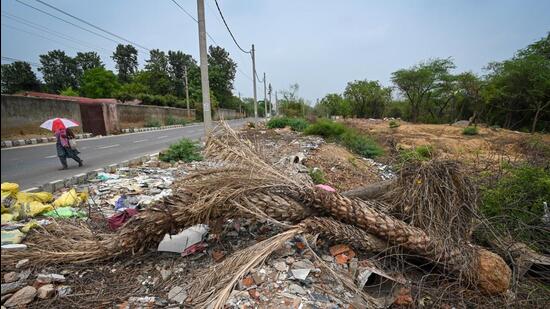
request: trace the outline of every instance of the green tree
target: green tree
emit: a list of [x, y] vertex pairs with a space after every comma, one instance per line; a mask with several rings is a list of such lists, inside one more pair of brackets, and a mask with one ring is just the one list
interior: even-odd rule
[[69, 56], [64, 53], [66, 52], [59, 50], [54, 50], [40, 56], [40, 61], [42, 66], [38, 70], [42, 72], [46, 89], [51, 92], [58, 93], [64, 89], [71, 87], [78, 88], [78, 77], [79, 77], [77, 65], [75, 60]]
[[315, 108], [320, 116], [326, 116], [328, 117], [336, 115], [347, 117], [351, 114], [350, 106], [348, 101], [343, 98], [340, 94], [332, 93], [322, 98], [316, 106]]
[[138, 53], [137, 49], [133, 46], [129, 44], [128, 45], [118, 44], [115, 51], [111, 57], [115, 61], [118, 72], [118, 77], [120, 81], [125, 83], [130, 81], [133, 75], [137, 72], [138, 64], [138, 58], [137, 60]]
[[[278, 102], [278, 109], [279, 113], [285, 116], [290, 117], [304, 117], [310, 113], [312, 109], [305, 101], [304, 99], [298, 96], [299, 86], [297, 83], [290, 85], [289, 90], [285, 90], [281, 91], [282, 97]], [[263, 103], [261, 108], [263, 111]], [[260, 105], [258, 109], [260, 110]]]
[[550, 59], [540, 55], [535, 54], [519, 57], [492, 65], [488, 80], [489, 85], [485, 92], [485, 96], [493, 108], [500, 112], [495, 116], [504, 122], [504, 127], [508, 128], [521, 127], [531, 118], [530, 128], [533, 133], [537, 128], [537, 124], [540, 118], [548, 119], [550, 107]]
[[11, 94], [16, 93], [20, 91], [35, 91], [40, 89], [40, 83], [35, 74], [32, 70], [30, 64], [26, 62], [17, 61], [10, 64], [1, 64], [1, 92]]
[[210, 87], [214, 95], [220, 104], [221, 107], [225, 107], [232, 96], [233, 84], [235, 77], [237, 65], [230, 57], [229, 53], [224, 48], [216, 46], [210, 46], [209, 49], [208, 61], [209, 67], [209, 79]]
[[60, 92], [60, 95], [66, 96], [77, 97], [79, 96], [79, 92], [72, 88], [73, 87], [68, 87]]
[[351, 113], [358, 117], [367, 117], [382, 118], [386, 106], [391, 100], [391, 88], [382, 87], [378, 81], [372, 81], [365, 80], [359, 81], [349, 82], [344, 92], [344, 96], [351, 106]]
[[99, 67], [104, 67], [104, 65], [101, 60], [100, 56], [95, 52], [91, 51], [93, 52], [77, 52], [75, 59], [78, 69], [82, 71], [83, 72], [87, 70]]
[[408, 100], [411, 107], [411, 114], [413, 123], [417, 121], [421, 111], [421, 108], [429, 102], [434, 90], [441, 86], [443, 79], [449, 75], [449, 70], [455, 68], [453, 61], [449, 58], [445, 59], [435, 59], [416, 65], [409, 69], [402, 69], [392, 73], [392, 81]]
[[120, 86], [117, 79], [116, 75], [111, 71], [105, 69], [101, 67], [97, 67], [84, 72], [82, 79], [81, 91], [84, 96], [92, 98], [109, 98], [113, 96], [115, 92], [119, 90]]
[[115, 92], [114, 95], [115, 98], [123, 102], [130, 101], [135, 99], [141, 94], [147, 94], [150, 92], [147, 86], [140, 83], [134, 82], [130, 82], [132, 83], [122, 84], [118, 91]]
[[[173, 84], [172, 88], [173, 88], [176, 96], [181, 97], [185, 97], [185, 81], [184, 77], [187, 69], [188, 81], [191, 84], [192, 81], [196, 81], [199, 73], [197, 63], [195, 59], [190, 55], [184, 53], [180, 51], [168, 51], [168, 59], [169, 67], [168, 69], [169, 75]], [[188, 87], [192, 87], [190, 84]]]

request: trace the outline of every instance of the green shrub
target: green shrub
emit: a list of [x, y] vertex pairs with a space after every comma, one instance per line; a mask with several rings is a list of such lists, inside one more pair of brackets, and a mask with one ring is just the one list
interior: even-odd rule
[[271, 119], [270, 119], [266, 125], [270, 129], [274, 128], [278, 128], [291, 127], [292, 130], [300, 132], [305, 130], [308, 126], [308, 122], [304, 119], [300, 118], [280, 117], [276, 117]]
[[396, 128], [400, 126], [400, 123], [394, 120], [391, 120], [389, 123], [389, 127], [392, 128]]
[[507, 175], [501, 178], [493, 187], [481, 187], [481, 211], [487, 218], [493, 227], [499, 231], [511, 235], [519, 240], [537, 247], [536, 243], [539, 241], [543, 244], [543, 239], [548, 239], [548, 231], [544, 232], [544, 224], [542, 220], [544, 213], [544, 209], [543, 202], [550, 202], [550, 172], [544, 169], [531, 166], [522, 166], [514, 168], [506, 167]]
[[366, 136], [350, 130], [341, 135], [340, 139], [342, 144], [351, 151], [364, 157], [369, 158], [373, 158], [379, 156], [383, 154], [383, 149], [373, 140]]
[[157, 119], [148, 119], [146, 123], [145, 122], [144, 127], [159, 127], [161, 126], [161, 122]]
[[174, 144], [170, 145], [166, 151], [160, 153], [159, 158], [161, 161], [168, 162], [183, 161], [185, 162], [200, 161], [203, 159], [199, 151], [199, 147], [197, 143], [185, 138]]
[[166, 119], [165, 124], [168, 125], [186, 125], [187, 123], [187, 121], [185, 119], [181, 118], [175, 118], [171, 115], [169, 115]]
[[318, 135], [327, 138], [337, 138], [348, 130], [343, 124], [335, 122], [325, 119], [319, 119], [316, 123], [309, 125], [304, 131], [305, 134], [310, 135]]
[[317, 168], [313, 168], [309, 170], [309, 176], [311, 177], [314, 184], [325, 184], [326, 182], [325, 175], [323, 171], [321, 169]]
[[434, 148], [430, 145], [423, 145], [410, 149], [400, 151], [398, 156], [401, 163], [409, 162], [414, 161], [426, 161], [432, 158], [434, 153]]
[[464, 127], [462, 134], [465, 135], [477, 135], [478, 133], [478, 128], [474, 126]]

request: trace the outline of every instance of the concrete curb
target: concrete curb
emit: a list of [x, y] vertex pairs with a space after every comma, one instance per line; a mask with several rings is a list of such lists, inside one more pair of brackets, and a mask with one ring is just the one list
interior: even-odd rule
[[182, 128], [191, 124], [192, 124], [191, 122], [190, 124], [184, 125], [172, 125], [156, 127], [133, 128], [122, 129], [122, 132], [125, 133], [136, 133], [141, 132], [154, 131], [167, 129], [178, 128]]
[[71, 177], [50, 182], [44, 184], [38, 187], [32, 187], [22, 191], [27, 192], [40, 192], [44, 191], [52, 193], [61, 189], [66, 188], [85, 183], [89, 180], [96, 179], [97, 175], [101, 172], [112, 173], [116, 172], [120, 168], [127, 167], [130, 165], [135, 165], [144, 163], [150, 160], [158, 157], [159, 153], [155, 153], [153, 154], [140, 156], [130, 160], [126, 160], [116, 164], [111, 164], [105, 167], [84, 173], [77, 174]]
[[[37, 144], [43, 143], [54, 142], [56, 141], [55, 137], [43, 137], [41, 138], [22, 139], [18, 140], [9, 140], [1, 141], [1, 148], [8, 148], [28, 145]], [[85, 139], [93, 137], [94, 136], [90, 133], [86, 133], [82, 134], [78, 134], [76, 135], [76, 139]]]

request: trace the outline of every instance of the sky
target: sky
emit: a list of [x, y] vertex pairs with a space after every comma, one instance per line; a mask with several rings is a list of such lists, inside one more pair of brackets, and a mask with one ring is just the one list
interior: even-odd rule
[[[438, 0], [427, 1], [313, 0], [218, 0], [223, 14], [239, 44], [247, 51], [255, 43], [257, 72], [260, 77], [265, 73], [274, 90], [284, 90], [294, 83], [299, 83], [298, 95], [313, 103], [328, 93], [342, 93], [348, 82], [355, 80], [379, 80], [384, 86], [391, 86], [391, 73], [431, 58], [453, 58], [457, 67], [455, 72], [472, 71], [481, 75], [488, 62], [507, 60], [518, 50], [543, 37], [550, 31], [550, 1], [542, 0]], [[199, 60], [198, 25], [170, 0], [42, 0], [50, 4], [122, 37], [150, 49], [181, 50]], [[1, 56], [39, 63], [39, 55], [53, 49], [62, 49], [72, 56], [78, 51], [97, 51], [108, 69], [114, 70], [114, 64], [110, 57], [117, 43], [88, 32], [30, 8], [19, 2], [24, 2], [98, 33], [99, 31], [43, 5], [35, 0], [1, 0], [2, 19], [1, 36]], [[206, 44], [223, 46], [238, 64], [234, 93], [247, 97], [253, 96], [251, 56], [240, 51], [231, 39], [217, 11], [214, 0], [205, 0], [206, 29], [210, 36]], [[195, 0], [175, 0], [196, 19], [197, 9]], [[148, 57], [147, 50], [139, 49], [140, 69]], [[263, 85], [258, 84], [258, 98], [263, 99]], [[104, 34], [115, 41], [123, 41]]]

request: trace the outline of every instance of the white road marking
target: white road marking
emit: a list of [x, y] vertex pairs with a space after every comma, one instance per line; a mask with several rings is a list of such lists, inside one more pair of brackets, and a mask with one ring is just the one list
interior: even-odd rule
[[116, 144], [112, 145], [99, 147], [96, 147], [96, 149], [104, 149], [116, 147], [120, 146], [120, 144]]
[[53, 155], [45, 157], [46, 159], [55, 158], [58, 156], [56, 155]]
[[144, 140], [139, 140], [132, 142], [134, 143], [138, 143], [146, 141], [148, 141], [148, 139], [142, 139]]
[[165, 136], [160, 136], [156, 138], [158, 139], [162, 139], [168, 137], [167, 135], [163, 135]]

